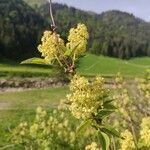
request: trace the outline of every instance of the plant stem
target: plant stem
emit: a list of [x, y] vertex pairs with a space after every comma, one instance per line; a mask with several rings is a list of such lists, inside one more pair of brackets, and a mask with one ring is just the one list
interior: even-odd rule
[[113, 135], [112, 137], [113, 149], [114, 150], [116, 150], [116, 145]]

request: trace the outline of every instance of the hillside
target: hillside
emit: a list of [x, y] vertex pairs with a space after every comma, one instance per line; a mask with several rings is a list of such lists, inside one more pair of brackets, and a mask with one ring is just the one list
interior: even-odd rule
[[[107, 56], [115, 57], [123, 59], [128, 59], [133, 57], [150, 56], [150, 24], [132, 15], [125, 12], [115, 11], [110, 11], [99, 14], [87, 12], [63, 5], [55, 3], [53, 6], [53, 11], [57, 26], [57, 30], [63, 38], [67, 39], [68, 30], [73, 26], [80, 22], [84, 23], [87, 25], [90, 36], [88, 48], [89, 52], [96, 54], [101, 54]], [[12, 59], [23, 59], [28, 57], [32, 57], [38, 54], [37, 48], [38, 43], [43, 31], [49, 28], [50, 24], [49, 10], [49, 6], [46, 0], [24, 0], [24, 2], [21, 0], [0, 0], [0, 9], [2, 10], [0, 14], [0, 56]]]
[[[72, 7], [67, 7], [66, 5], [54, 4], [54, 14], [56, 22], [58, 27], [58, 31], [65, 37], [66, 37], [66, 33], [71, 26], [73, 26], [79, 22], [82, 22], [86, 24], [88, 28], [90, 34], [89, 51], [96, 54], [101, 54], [109, 56], [123, 58], [121, 59], [127, 58], [127, 59], [132, 57], [141, 56], [150, 56], [150, 24], [132, 15], [125, 12], [115, 11], [110, 11], [99, 14], [91, 13], [76, 9]], [[41, 7], [40, 11], [43, 17], [48, 19], [49, 21], [49, 12], [48, 8], [50, 6], [46, 5]]]
[[31, 7], [36, 8], [37, 8], [47, 3], [47, 0], [22, 0], [25, 2], [31, 6]]
[[34, 9], [33, 9], [21, 0], [0, 0], [0, 51], [0, 56], [3, 57], [16, 60], [27, 58], [31, 56], [32, 55], [36, 55], [36, 51], [35, 50], [37, 46], [38, 38], [39, 40], [44, 29], [46, 29], [46, 21], [39, 15], [41, 14], [36, 13]]

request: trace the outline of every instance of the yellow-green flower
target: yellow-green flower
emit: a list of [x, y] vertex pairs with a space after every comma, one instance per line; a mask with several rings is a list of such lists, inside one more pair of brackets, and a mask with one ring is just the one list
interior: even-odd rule
[[67, 47], [72, 50], [75, 49], [75, 54], [78, 55], [79, 55], [86, 51], [87, 41], [89, 37], [88, 30], [87, 32], [87, 27], [83, 24], [79, 23], [77, 26], [77, 28], [71, 28], [69, 33]]
[[85, 149], [86, 150], [100, 150], [100, 148], [97, 144], [96, 142], [92, 142], [91, 144], [86, 146]]
[[131, 132], [127, 130], [126, 130], [120, 135], [125, 139], [121, 140], [121, 146], [120, 150], [135, 150], [135, 146], [133, 136]]
[[150, 117], [146, 117], [142, 119], [141, 127], [140, 134], [140, 140], [139, 141], [142, 146], [150, 148]]
[[68, 101], [72, 104], [69, 107], [69, 108], [74, 116], [79, 119], [81, 118], [86, 120], [86, 119], [90, 118], [94, 115], [96, 116], [99, 110], [99, 108], [101, 108], [103, 101], [107, 96], [108, 99], [108, 93], [109, 91], [105, 88], [104, 87], [104, 82], [103, 78], [99, 77], [97, 77], [91, 82], [89, 82], [86, 78], [75, 75], [71, 82], [70, 86], [71, 94], [70, 93], [67, 97]]
[[43, 57], [49, 62], [50, 62], [60, 55], [62, 54], [60, 53], [62, 53], [65, 46], [64, 45], [64, 41], [61, 39], [59, 35], [54, 32], [49, 31], [45, 31], [43, 36], [41, 40], [42, 43], [38, 46], [38, 50], [41, 52]]

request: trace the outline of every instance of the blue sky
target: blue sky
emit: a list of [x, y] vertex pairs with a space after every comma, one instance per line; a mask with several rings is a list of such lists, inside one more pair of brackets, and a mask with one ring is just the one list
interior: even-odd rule
[[80, 9], [93, 11], [99, 13], [104, 12], [102, 11], [113, 10], [118, 10], [125, 11], [131, 13], [132, 13], [136, 16], [141, 18], [147, 21], [150, 21], [150, 0], [53, 0], [53, 2], [56, 2], [66, 4], [70, 6], [73, 6]]

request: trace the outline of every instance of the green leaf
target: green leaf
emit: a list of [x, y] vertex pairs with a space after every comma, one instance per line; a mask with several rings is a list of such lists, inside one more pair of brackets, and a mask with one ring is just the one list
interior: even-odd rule
[[67, 56], [71, 56], [73, 54], [71, 53], [75, 53], [74, 52], [79, 45], [81, 43], [76, 44], [72, 49], [70, 49], [68, 48], [65, 52], [65, 54], [63, 55]]
[[104, 109], [114, 109], [112, 110], [117, 109], [113, 104], [112, 104], [107, 104], [103, 105]]
[[112, 104], [111, 103], [115, 100], [107, 100], [109, 101], [105, 101], [103, 104], [103, 107], [107, 109], [118, 109]]
[[101, 143], [102, 150], [108, 150], [109, 148], [110, 143], [110, 139], [109, 139], [108, 135], [103, 132], [99, 131], [98, 133], [100, 134], [98, 134], [100, 145]]
[[22, 61], [21, 64], [41, 64], [44, 65], [42, 64], [46, 65], [44, 64], [49, 65], [51, 64], [49, 63], [44, 59], [40, 58], [33, 57], [35, 58], [32, 58]]
[[102, 126], [101, 125], [100, 130], [107, 134], [109, 134], [116, 137], [121, 138], [120, 133], [115, 129], [111, 127], [107, 126]]
[[103, 105], [106, 105], [111, 103], [115, 100], [106, 100], [108, 101], [104, 101]]
[[81, 123], [81, 125], [77, 128], [76, 135], [77, 137], [80, 133], [81, 134], [85, 131], [87, 127], [91, 125], [91, 120], [89, 120], [91, 119], [87, 120]]
[[99, 111], [97, 115], [98, 117], [103, 118], [108, 116], [115, 111], [112, 110], [104, 109], [103, 109]]

